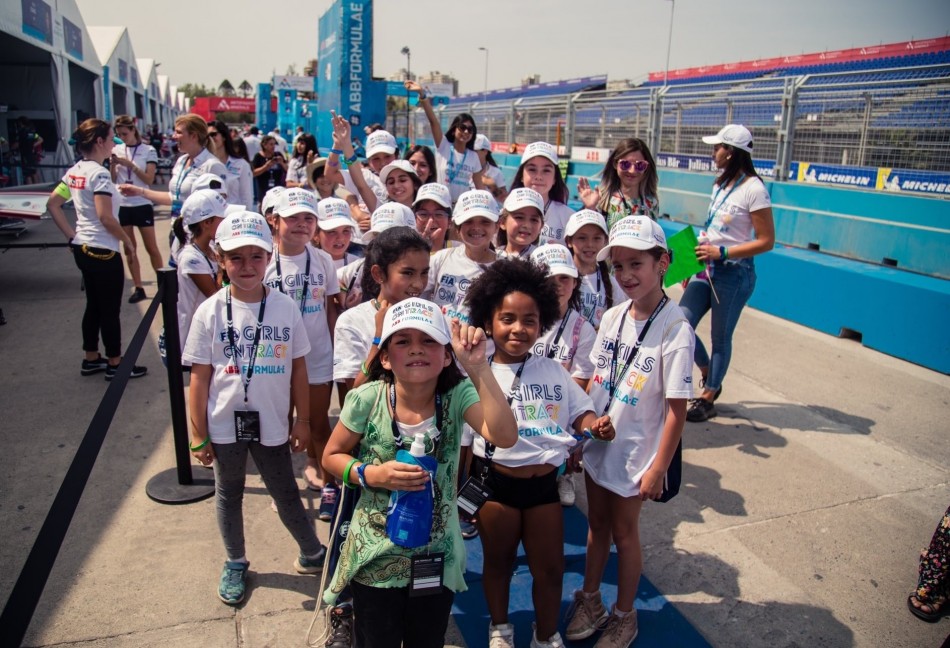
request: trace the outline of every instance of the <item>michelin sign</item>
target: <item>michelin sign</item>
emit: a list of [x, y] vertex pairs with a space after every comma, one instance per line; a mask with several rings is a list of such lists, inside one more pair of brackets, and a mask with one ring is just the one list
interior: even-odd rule
[[321, 145], [330, 147], [330, 109], [346, 117], [354, 127], [354, 132], [359, 138], [361, 127], [366, 124], [385, 121], [385, 83], [372, 79], [373, 43], [373, 23], [372, 0], [338, 0], [320, 17], [318, 59], [319, 71], [317, 83]]

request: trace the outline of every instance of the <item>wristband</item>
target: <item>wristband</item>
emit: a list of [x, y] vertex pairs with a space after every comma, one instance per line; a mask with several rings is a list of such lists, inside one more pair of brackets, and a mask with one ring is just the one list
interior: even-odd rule
[[354, 155], [350, 157], [345, 160], [348, 165], [349, 165], [353, 164], [358, 161], [358, 157], [354, 152]]
[[728, 250], [729, 249], [724, 246], [720, 246], [719, 249], [721, 256], [721, 261], [722, 259], [724, 261], [728, 259]]
[[347, 488], [355, 489], [355, 485], [350, 481], [350, 472], [352, 467], [358, 460], [354, 458], [347, 463], [342, 475], [344, 484]]
[[366, 365], [364, 360], [361, 364], [361, 372], [362, 372], [364, 376], [369, 376], [369, 372]]
[[326, 165], [332, 168], [335, 168], [339, 166], [339, 163], [336, 161], [328, 161]]
[[363, 489], [368, 489], [369, 487], [366, 481], [365, 474], [365, 470], [368, 464], [366, 463], [361, 463], [357, 468], [357, 475], [359, 484]]
[[421, 101], [426, 100], [428, 97], [427, 93], [423, 90], [420, 90], [418, 100]]
[[380, 342], [380, 336], [379, 338], [378, 336], [373, 338], [372, 343], [373, 346], [379, 346]]
[[339, 149], [333, 148], [331, 148], [330, 152], [331, 154], [335, 154], [339, 156], [343, 156], [343, 151]]
[[201, 443], [196, 446], [189, 445], [189, 449], [193, 452], [199, 451], [205, 447], [210, 441], [210, 437], [206, 437]]

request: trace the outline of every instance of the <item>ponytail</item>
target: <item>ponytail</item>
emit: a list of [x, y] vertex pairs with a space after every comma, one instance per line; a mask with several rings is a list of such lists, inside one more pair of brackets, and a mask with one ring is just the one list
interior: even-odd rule
[[600, 273], [605, 292], [605, 310], [610, 308], [614, 305], [613, 290], [613, 285], [611, 281], [611, 277], [606, 261], [599, 261], [597, 265]]
[[180, 245], [184, 246], [187, 242], [187, 236], [184, 227], [183, 218], [179, 216], [172, 222], [172, 230], [174, 237], [178, 239]]

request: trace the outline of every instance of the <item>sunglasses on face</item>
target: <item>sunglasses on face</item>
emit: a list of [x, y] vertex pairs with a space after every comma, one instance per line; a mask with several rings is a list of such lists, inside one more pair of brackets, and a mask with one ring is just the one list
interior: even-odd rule
[[646, 171], [649, 166], [648, 162], [644, 160], [636, 160], [632, 161], [628, 160], [620, 160], [618, 163], [618, 167], [621, 171], [628, 172], [632, 169], [634, 171], [638, 173], [642, 173]]
[[463, 132], [469, 133], [473, 133], [474, 131], [474, 126], [466, 124], [458, 125], [457, 129]]

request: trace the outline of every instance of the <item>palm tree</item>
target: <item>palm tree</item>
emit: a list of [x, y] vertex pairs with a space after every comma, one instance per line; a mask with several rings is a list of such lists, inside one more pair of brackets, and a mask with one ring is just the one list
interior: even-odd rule
[[234, 96], [234, 86], [226, 79], [219, 84], [218, 89], [219, 93], [224, 96]]
[[251, 85], [247, 80], [243, 80], [238, 88], [241, 93], [241, 97], [247, 97], [251, 95], [253, 91], [253, 87]]

